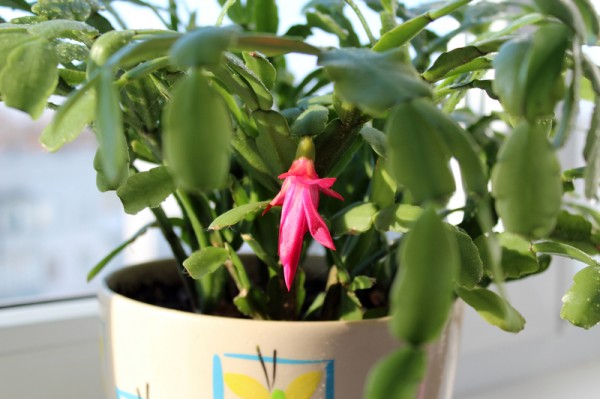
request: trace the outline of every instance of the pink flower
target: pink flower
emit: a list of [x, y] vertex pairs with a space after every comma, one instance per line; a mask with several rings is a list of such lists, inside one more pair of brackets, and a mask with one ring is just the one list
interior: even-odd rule
[[341, 196], [330, 188], [336, 180], [335, 178], [319, 178], [314, 168], [314, 161], [305, 157], [300, 157], [293, 162], [288, 172], [282, 174], [278, 177], [284, 180], [281, 190], [268, 206], [263, 213], [267, 212], [271, 207], [283, 205], [280, 226], [278, 251], [280, 259], [284, 269], [284, 277], [288, 292], [291, 288], [301, 253], [304, 235], [308, 231], [317, 242], [330, 249], [335, 249], [329, 230], [317, 210], [319, 201], [319, 191], [329, 196], [342, 200]]

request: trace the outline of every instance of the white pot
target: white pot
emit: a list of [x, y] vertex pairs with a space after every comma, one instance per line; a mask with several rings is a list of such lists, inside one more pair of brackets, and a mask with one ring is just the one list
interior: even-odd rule
[[[113, 273], [102, 285], [99, 295], [102, 311], [107, 394], [108, 399], [260, 399], [277, 398], [348, 399], [361, 398], [367, 374], [376, 361], [399, 345], [389, 334], [386, 319], [347, 322], [341, 321], [307, 322], [260, 321], [203, 315], [167, 309], [132, 300], [114, 292], [112, 288], [125, 284], [134, 284], [155, 279], [179, 281], [173, 264], [156, 262], [128, 268]], [[439, 343], [429, 347], [430, 368], [420, 393], [419, 398], [450, 398], [461, 318], [455, 315]], [[277, 390], [287, 393], [283, 397]]]

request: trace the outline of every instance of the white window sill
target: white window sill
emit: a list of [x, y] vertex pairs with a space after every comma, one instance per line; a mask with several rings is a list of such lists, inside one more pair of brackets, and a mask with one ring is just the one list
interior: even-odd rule
[[578, 365], [571, 367], [563, 367], [562, 369], [552, 372], [540, 374], [528, 379], [508, 383], [474, 393], [467, 396], [459, 396], [455, 399], [494, 399], [517, 398], [533, 398], [556, 399], [572, 398], [583, 399], [597, 399], [600, 391], [600, 381], [597, 377], [600, 373], [600, 360], [582, 362]]
[[100, 330], [97, 299], [87, 299], [0, 309], [0, 398], [23, 398], [100, 399], [104, 397], [100, 357]]

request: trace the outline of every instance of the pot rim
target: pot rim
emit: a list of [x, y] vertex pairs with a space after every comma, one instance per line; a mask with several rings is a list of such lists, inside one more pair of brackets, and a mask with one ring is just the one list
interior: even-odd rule
[[261, 320], [246, 318], [240, 318], [189, 312], [180, 310], [172, 309], [150, 304], [130, 298], [114, 291], [109, 285], [110, 280], [114, 280], [130, 273], [134, 273], [145, 267], [152, 267], [156, 268], [160, 267], [168, 262], [172, 262], [174, 259], [163, 259], [153, 261], [145, 262], [121, 268], [112, 272], [102, 279], [98, 292], [98, 298], [102, 306], [108, 306], [111, 302], [116, 301], [125, 303], [131, 306], [137, 306], [142, 310], [163, 313], [172, 317], [204, 319], [205, 320], [236, 323], [265, 323], [280, 326], [284, 326], [293, 325], [297, 328], [301, 328], [330, 327], [344, 325], [358, 325], [363, 326], [388, 324], [391, 316], [387, 316], [379, 318], [358, 320], [343, 320], [309, 321]]

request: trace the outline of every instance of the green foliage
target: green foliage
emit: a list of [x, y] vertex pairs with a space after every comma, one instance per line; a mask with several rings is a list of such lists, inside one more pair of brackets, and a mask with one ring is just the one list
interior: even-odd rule
[[449, 164], [451, 154], [445, 143], [440, 137], [435, 126], [431, 124], [428, 116], [419, 113], [411, 102], [403, 102], [394, 108], [386, 124], [386, 133], [389, 145], [388, 153], [391, 164], [392, 173], [398, 184], [408, 190], [416, 203], [420, 203], [432, 200], [445, 201], [455, 190], [455, 184]]
[[222, 266], [229, 257], [228, 249], [216, 247], [207, 247], [192, 253], [183, 263], [184, 266], [192, 278], [197, 279], [201, 278], [209, 274], [213, 273]]
[[335, 84], [335, 92], [345, 100], [374, 115], [380, 115], [384, 112], [400, 102], [420, 97], [426, 97], [431, 95], [431, 88], [419, 78], [414, 69], [407, 61], [402, 51], [395, 51], [379, 54], [363, 49], [338, 49], [325, 52], [319, 57], [319, 65], [322, 65]]
[[278, 14], [278, 8], [275, 0], [254, 0], [253, 18], [255, 23], [255, 28], [257, 32], [276, 33], [278, 28], [279, 21]]
[[479, 315], [489, 323], [498, 327], [505, 331], [514, 333], [522, 330], [525, 325], [525, 320], [520, 313], [501, 297], [494, 292], [484, 288], [478, 288], [471, 290], [457, 287], [456, 291], [459, 297], [476, 310]]
[[26, 11], [30, 11], [31, 8], [29, 4], [24, 0], [3, 0], [1, 1], [0, 2], [0, 6], [15, 9]]
[[[457, 48], [441, 54], [429, 68], [423, 73], [423, 77], [429, 81], [436, 81], [455, 73], [458, 68], [465, 69], [465, 66], [474, 63], [475, 60], [483, 61], [482, 57], [491, 52], [497, 51], [499, 47], [505, 40], [497, 40], [488, 42], [480, 43], [476, 46], [469, 46]], [[487, 65], [484, 61], [483, 65]]]
[[566, 1], [552, 0], [535, 0], [534, 2], [540, 10], [561, 20], [577, 34], [580, 38], [585, 40], [589, 45], [595, 45], [597, 41], [600, 32], [598, 14], [589, 0], [570, 0]]
[[[415, 223], [405, 239], [398, 254], [401, 269], [393, 284], [391, 293], [392, 315], [391, 327], [393, 334], [398, 338], [416, 346], [436, 339], [445, 325], [453, 302], [453, 286], [459, 270], [460, 257], [455, 236], [445, 227], [433, 207], [428, 207]], [[427, 242], [432, 243], [432, 248], [422, 244]]]
[[593, 225], [585, 216], [568, 212], [563, 209], [558, 216], [556, 225], [550, 236], [554, 240], [573, 246], [587, 253], [592, 254], [596, 253], [598, 250], [596, 247], [597, 244], [596, 239], [593, 234]]
[[291, 136], [290, 129], [284, 117], [279, 113], [272, 110], [267, 111], [257, 110], [251, 114], [253, 120], [256, 124], [258, 132], [258, 136], [255, 141], [257, 146], [258, 151], [271, 171], [273, 178], [287, 170], [293, 161], [297, 146], [296, 142]]
[[446, 15], [466, 4], [472, 0], [455, 0], [448, 3], [439, 8], [430, 11], [406, 21], [383, 35], [375, 45], [372, 50], [379, 51], [384, 51], [402, 46], [424, 29], [429, 24], [439, 18]]
[[534, 251], [542, 253], [564, 256], [574, 260], [577, 260], [585, 264], [593, 266], [597, 266], [599, 263], [590, 256], [584, 252], [576, 248], [566, 244], [557, 242], [549, 241], [542, 241], [540, 242], [536, 242], [532, 247]]
[[367, 381], [365, 391], [365, 397], [372, 399], [383, 399], [392, 397], [396, 399], [411, 399], [415, 397], [418, 391], [419, 384], [425, 374], [426, 368], [426, 355], [423, 349], [417, 348], [405, 347], [394, 352], [379, 363], [371, 372]]
[[460, 263], [459, 272], [456, 279], [456, 284], [461, 287], [472, 289], [479, 283], [483, 276], [483, 264], [479, 250], [469, 235], [455, 227], [448, 224], [447, 226], [454, 236], [457, 242], [460, 258]]
[[589, 266], [583, 269], [576, 274], [573, 279], [574, 283], [570, 289], [563, 298], [563, 306], [561, 310], [561, 317], [578, 326], [588, 329], [600, 322], [600, 266], [599, 265]]
[[373, 217], [377, 211], [377, 209], [372, 203], [357, 203], [349, 206], [336, 215], [334, 217], [332, 221], [332, 230], [335, 235], [340, 235], [349, 234], [353, 235], [367, 232], [373, 226]]
[[6, 105], [26, 112], [34, 119], [40, 117], [46, 106], [46, 102], [54, 90], [58, 81], [58, 74], [57, 69], [58, 59], [50, 43], [44, 39], [34, 39], [18, 46], [12, 50], [6, 59], [6, 63], [0, 73], [0, 92]]
[[267, 88], [269, 90], [273, 90], [276, 82], [277, 74], [277, 70], [265, 56], [258, 52], [255, 51], [251, 52], [243, 52], [243, 58], [248, 68], [253, 71], [260, 80]]
[[476, 144], [470, 135], [448, 116], [441, 111], [432, 103], [426, 99], [417, 99], [410, 104], [414, 107], [409, 111], [417, 114], [431, 126], [438, 134], [447, 147], [452, 156], [459, 163], [460, 171], [467, 194], [473, 193], [482, 197], [485, 197], [487, 193], [487, 175]]
[[[177, 183], [188, 189], [204, 191], [225, 186], [228, 176], [231, 132], [231, 127], [228, 114], [222, 101], [199, 70], [193, 70], [190, 74], [180, 81], [174, 91], [172, 101], [165, 110], [165, 157]], [[198, 160], [203, 160], [199, 165]]]
[[113, 54], [126, 45], [134, 38], [134, 31], [128, 30], [123, 31], [109, 31], [98, 38], [94, 43], [90, 51], [90, 63], [87, 69], [93, 70], [94, 67], [104, 65]]
[[388, 231], [402, 233], [409, 231], [414, 222], [419, 218], [423, 210], [421, 207], [405, 204], [396, 204], [385, 208], [378, 212], [375, 217], [375, 227], [381, 231]]
[[531, 37], [512, 40], [503, 45], [494, 60], [494, 65], [496, 69], [496, 76], [493, 87], [508, 112], [515, 116], [524, 116], [533, 122], [538, 118], [552, 114], [557, 101], [562, 97], [564, 88], [562, 75], [563, 62], [570, 37], [569, 31], [564, 25], [556, 23], [549, 23], [539, 28]]
[[208, 228], [212, 230], [219, 230], [225, 227], [229, 227], [238, 223], [248, 216], [248, 215], [266, 207], [269, 201], [261, 201], [263, 202], [245, 204], [238, 207], [232, 209], [222, 214], [218, 217], [214, 219]]
[[127, 143], [123, 127], [118, 88], [112, 84], [113, 78], [111, 69], [104, 69], [96, 82], [95, 89], [97, 94], [96, 109], [96, 134], [99, 145], [98, 151], [99, 165], [110, 186], [117, 187], [124, 183], [128, 176], [129, 172], [129, 156]]
[[368, 126], [363, 126], [359, 132], [359, 133], [363, 138], [372, 148], [374, 152], [378, 155], [383, 158], [387, 158], [387, 140], [385, 134], [381, 131], [372, 127]]
[[50, 124], [45, 127], [40, 138], [41, 143], [48, 151], [55, 151], [61, 148], [65, 144], [77, 138], [84, 128], [95, 119], [96, 111], [96, 97], [95, 90], [91, 87], [80, 90], [72, 94], [65, 102], [62, 107], [58, 110]]
[[148, 207], [153, 208], [158, 206], [170, 195], [175, 191], [176, 187], [173, 180], [166, 167], [160, 166], [144, 172], [137, 173], [129, 177], [125, 183], [118, 188], [117, 193], [123, 204], [126, 213], [131, 214], [135, 214]]
[[195, 30], [177, 41], [171, 48], [171, 56], [177, 64], [183, 67], [195, 67], [211, 65], [217, 65], [222, 61], [223, 53], [231, 44], [235, 40], [236, 32], [231, 29], [212, 27], [204, 27]]
[[311, 136], [320, 134], [325, 130], [328, 119], [329, 112], [328, 109], [320, 105], [311, 105], [297, 117], [291, 127], [291, 132], [296, 136]]
[[496, 209], [508, 231], [533, 237], [538, 238], [548, 235], [554, 228], [561, 207], [562, 185], [560, 178], [560, 167], [554, 150], [551, 146], [546, 137], [547, 128], [539, 124], [532, 125], [527, 123], [521, 123], [514, 130], [501, 149], [498, 157], [498, 161], [492, 173], [492, 192], [496, 200]]
[[88, 272], [87, 279], [88, 282], [92, 280], [98, 273], [100, 273], [109, 262], [126, 248], [147, 232], [151, 227], [155, 227], [155, 222], [147, 224], [140, 229], [132, 236], [110, 252]]
[[67, 19], [79, 21], [85, 21], [90, 17], [92, 13], [100, 9], [100, 4], [94, 0], [40, 0], [31, 7], [31, 11], [38, 15], [46, 17], [49, 19]]

